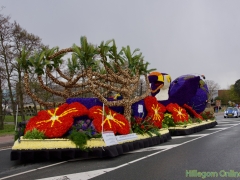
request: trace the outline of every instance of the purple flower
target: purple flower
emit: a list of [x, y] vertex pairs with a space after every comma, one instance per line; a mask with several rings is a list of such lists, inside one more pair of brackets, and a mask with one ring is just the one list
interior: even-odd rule
[[88, 119], [85, 121], [87, 124], [88, 125], [92, 122], [90, 121], [92, 120]]
[[86, 123], [83, 123], [82, 128], [84, 130], [86, 130], [88, 126]]

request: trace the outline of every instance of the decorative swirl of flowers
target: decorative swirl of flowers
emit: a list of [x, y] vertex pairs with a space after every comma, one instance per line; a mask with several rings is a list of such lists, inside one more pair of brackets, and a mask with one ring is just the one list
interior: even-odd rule
[[170, 112], [172, 115], [173, 119], [175, 123], [188, 121], [188, 115], [185, 109], [184, 109], [177, 104], [175, 103], [172, 103], [168, 104], [166, 108], [168, 112]]
[[104, 112], [102, 106], [95, 106], [89, 109], [89, 118], [93, 119], [93, 124], [97, 132], [101, 133], [103, 127], [103, 131], [113, 131], [115, 135], [116, 134], [123, 134], [121, 135], [129, 134], [130, 132], [130, 126], [128, 120], [122, 115], [112, 110], [109, 107], [105, 106], [104, 108]]
[[54, 109], [47, 110], [43, 110], [39, 112], [38, 112], [37, 116], [32, 117], [29, 121], [26, 126], [25, 132], [30, 131], [35, 128], [40, 131], [44, 132], [45, 136], [49, 138], [56, 138], [61, 137], [70, 129], [73, 124], [74, 120], [73, 117], [88, 115], [88, 109], [84, 106], [81, 104], [77, 102], [69, 104], [66, 103]]
[[145, 98], [144, 101], [147, 111], [148, 112], [147, 117], [151, 117], [149, 118], [150, 120], [148, 121], [152, 122], [153, 125], [159, 128], [162, 128], [162, 121], [164, 118], [164, 112], [166, 111], [166, 107], [157, 101], [156, 97], [150, 96], [149, 96]]
[[199, 114], [190, 106], [186, 104], [183, 105], [183, 106], [189, 113], [191, 115], [198, 119], [203, 120], [203, 117]]

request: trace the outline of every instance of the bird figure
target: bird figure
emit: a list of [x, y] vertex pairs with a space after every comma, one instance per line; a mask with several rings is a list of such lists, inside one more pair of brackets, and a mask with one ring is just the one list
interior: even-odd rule
[[206, 99], [208, 92], [206, 85], [203, 85], [204, 81], [202, 80], [200, 76], [190, 74], [181, 76], [172, 81], [170, 75], [166, 73], [155, 72], [151, 72], [148, 76], [149, 81], [151, 85], [151, 95], [156, 97], [158, 101], [162, 104], [166, 106], [171, 103], [176, 103], [181, 106], [185, 104], [189, 105], [195, 110], [199, 113], [203, 111], [205, 109], [206, 105]]

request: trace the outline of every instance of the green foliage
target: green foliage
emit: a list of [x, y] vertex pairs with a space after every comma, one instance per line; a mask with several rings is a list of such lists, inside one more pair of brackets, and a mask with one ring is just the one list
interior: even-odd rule
[[[128, 68], [134, 76], [137, 72], [141, 75], [148, 73], [156, 69], [148, 69], [149, 62], [144, 62], [144, 58], [141, 53], [139, 49], [136, 49], [132, 52], [129, 46], [122, 48], [118, 53], [116, 44], [113, 39], [102, 43], [97, 47], [89, 43], [88, 42], [86, 36], [81, 36], [80, 41], [81, 47], [76, 46], [78, 45], [73, 44], [72, 49], [73, 51], [71, 59], [68, 59], [68, 67], [70, 72], [74, 73], [81, 68], [87, 70], [85, 69], [91, 68], [95, 70], [99, 68], [96, 64], [96, 58], [95, 60], [96, 55], [100, 55], [103, 63], [104, 61], [104, 66], [108, 67], [115, 71], [116, 67], [113, 66], [119, 66], [124, 68]], [[44, 47], [41, 52], [35, 52], [34, 56], [28, 57], [30, 53], [23, 48], [21, 56], [18, 60], [18, 62], [21, 66], [26, 72], [30, 72], [32, 67], [34, 67], [34, 72], [38, 75], [43, 75], [46, 67], [51, 70], [54, 68], [58, 68], [63, 62], [62, 58], [66, 53], [61, 53], [57, 56], [52, 59], [48, 58], [59, 51], [59, 47], [55, 47], [50, 49]], [[111, 61], [114, 62], [112, 66]]]
[[13, 135], [15, 132], [15, 125], [8, 124], [4, 124], [4, 129], [2, 130], [0, 130], [0, 136], [9, 135]]
[[150, 128], [147, 132], [146, 132], [151, 138], [154, 133], [155, 135], [160, 137], [161, 135], [159, 132], [159, 128], [155, 127]]
[[193, 118], [192, 121], [194, 123], [201, 123], [202, 121], [202, 120], [197, 118]]
[[180, 125], [184, 127], [187, 127], [187, 125], [192, 123], [192, 121], [186, 121], [182, 122], [178, 122], [174, 124], [179, 125]]
[[213, 99], [216, 101], [217, 100], [221, 100], [221, 104], [223, 105], [227, 105], [229, 100], [229, 96], [228, 93], [224, 93], [220, 98], [219, 96]]
[[154, 134], [158, 136], [162, 136], [161, 135], [159, 132], [159, 128], [155, 126], [150, 122], [148, 118], [143, 119], [142, 117], [131, 117], [131, 121], [132, 131], [135, 133], [143, 135], [143, 134], [147, 134], [152, 137], [153, 135]]
[[86, 150], [86, 148], [84, 146], [86, 145], [88, 138], [86, 134], [75, 130], [74, 128], [71, 133], [68, 137], [68, 138], [76, 144], [76, 146], [82, 150]]
[[165, 128], [171, 127], [175, 127], [176, 125], [173, 120], [172, 115], [168, 113], [166, 113], [165, 112], [164, 117], [162, 124], [164, 125], [161, 125]]
[[70, 58], [72, 59], [68, 58], [68, 65], [67, 63], [69, 71], [72, 76], [76, 71], [77, 70], [81, 69], [80, 68], [80, 65], [79, 67], [77, 56], [74, 54], [72, 54], [72, 58]]
[[[102, 63], [116, 73], [117, 73], [117, 68], [115, 67], [120, 67], [124, 69], [129, 69], [132, 76], [136, 75], [137, 73], [141, 75], [142, 75], [146, 74], [156, 69], [150, 69], [149, 71], [148, 67], [149, 63], [147, 61], [145, 64], [143, 55], [139, 51], [139, 49], [136, 49], [132, 52], [129, 46], [125, 47], [121, 47], [123, 48], [118, 52], [117, 53], [117, 48], [114, 40], [112, 40], [105, 42], [107, 43], [102, 42], [99, 47], [99, 54], [101, 55], [102, 59]], [[113, 65], [111, 65], [111, 62], [114, 62]]]
[[[16, 120], [15, 121], [14, 116], [8, 115], [6, 115], [4, 121], [5, 122], [15, 122]], [[18, 122], [22, 122], [21, 116], [18, 116], [17, 119]], [[25, 119], [29, 119], [33, 116], [25, 116]]]
[[46, 137], [44, 134], [44, 132], [40, 131], [35, 128], [30, 131], [27, 131], [23, 137], [23, 139], [45, 139]]
[[84, 36], [80, 38], [80, 41], [81, 47], [78, 47], [78, 46], [74, 44], [72, 47], [74, 56], [72, 57], [77, 58], [78, 62], [74, 62], [75, 60], [71, 62], [70, 66], [72, 69], [72, 71], [76, 69], [77, 68], [76, 63], [79, 66], [83, 67], [83, 69], [93, 68], [94, 70], [95, 66], [95, 61], [94, 56], [96, 55], [97, 51], [95, 47], [91, 44], [87, 42], [87, 38]]
[[239, 97], [240, 95], [240, 79], [236, 81], [234, 85], [234, 89], [235, 91], [238, 95]]
[[228, 102], [230, 99], [230, 101], [234, 102], [238, 103], [236, 102], [240, 102], [240, 95], [237, 89], [235, 89], [235, 85], [231, 85], [233, 86], [230, 86], [229, 95], [229, 97]]
[[18, 62], [21, 67], [22, 68], [26, 71], [24, 72], [31, 72], [31, 71], [30, 67], [34, 67], [34, 71], [37, 75], [41, 75], [45, 73], [44, 72], [45, 67], [48, 67], [51, 71], [54, 67], [55, 68], [59, 67], [60, 64], [62, 64], [62, 62], [61, 58], [65, 55], [64, 53], [57, 56], [50, 60], [47, 58], [60, 50], [59, 49], [58, 47], [55, 47], [51, 49], [44, 48], [41, 52], [35, 52], [34, 56], [28, 57], [30, 53], [31, 52], [27, 52], [24, 47], [21, 54], [21, 57], [17, 59]]
[[192, 120], [190, 116], [189, 117], [187, 121], [181, 122], [174, 122], [172, 115], [173, 114], [167, 113], [165, 113], [164, 116], [163, 124], [162, 122], [164, 128], [172, 127], [176, 127], [176, 125], [180, 125], [186, 127], [188, 126], [186, 125], [192, 124]]
[[26, 49], [24, 46], [21, 53], [21, 57], [16, 59], [21, 68], [25, 70], [26, 72], [29, 71], [29, 68], [31, 65], [29, 61], [27, 59], [30, 53], [31, 52], [26, 51]]
[[49, 57], [58, 52], [59, 51], [59, 47], [54, 47], [50, 49], [45, 48], [47, 49], [44, 49], [45, 53], [46, 63], [45, 65], [51, 70], [54, 68], [58, 68], [63, 62], [63, 60], [61, 58], [67, 53], [62, 53], [57, 56], [56, 56], [50, 60], [49, 61]]

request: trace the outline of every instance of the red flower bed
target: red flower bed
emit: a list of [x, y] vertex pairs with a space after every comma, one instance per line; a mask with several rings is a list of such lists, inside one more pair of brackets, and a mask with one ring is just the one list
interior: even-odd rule
[[162, 121], [164, 118], [164, 113], [166, 110], [165, 106], [158, 102], [156, 98], [157, 97], [149, 96], [144, 99], [145, 106], [147, 110], [148, 113], [147, 116], [149, 120], [149, 122], [150, 122], [155, 126], [159, 128], [162, 128]]
[[175, 123], [180, 122], [188, 121], [188, 115], [185, 109], [181, 108], [178, 104], [174, 103], [169, 103], [171, 104], [168, 104], [166, 108], [168, 112], [170, 112], [172, 115], [173, 119]]
[[40, 131], [44, 132], [45, 136], [49, 138], [55, 138], [62, 137], [71, 127], [73, 125], [74, 117], [79, 116], [88, 115], [88, 109], [83, 105], [77, 102], [73, 102], [75, 103], [68, 104], [66, 103], [62, 105], [55, 109], [45, 110], [38, 112], [37, 116], [32, 117], [29, 121], [26, 126], [25, 132], [30, 131], [35, 128]]
[[104, 108], [104, 113], [102, 106], [95, 106], [89, 109], [89, 118], [93, 119], [93, 124], [97, 132], [101, 133], [102, 132], [102, 128], [103, 126], [103, 131], [112, 131], [116, 134], [123, 134], [121, 135], [129, 134], [130, 132], [130, 126], [128, 121], [123, 115], [116, 112], [112, 110], [106, 106]]

